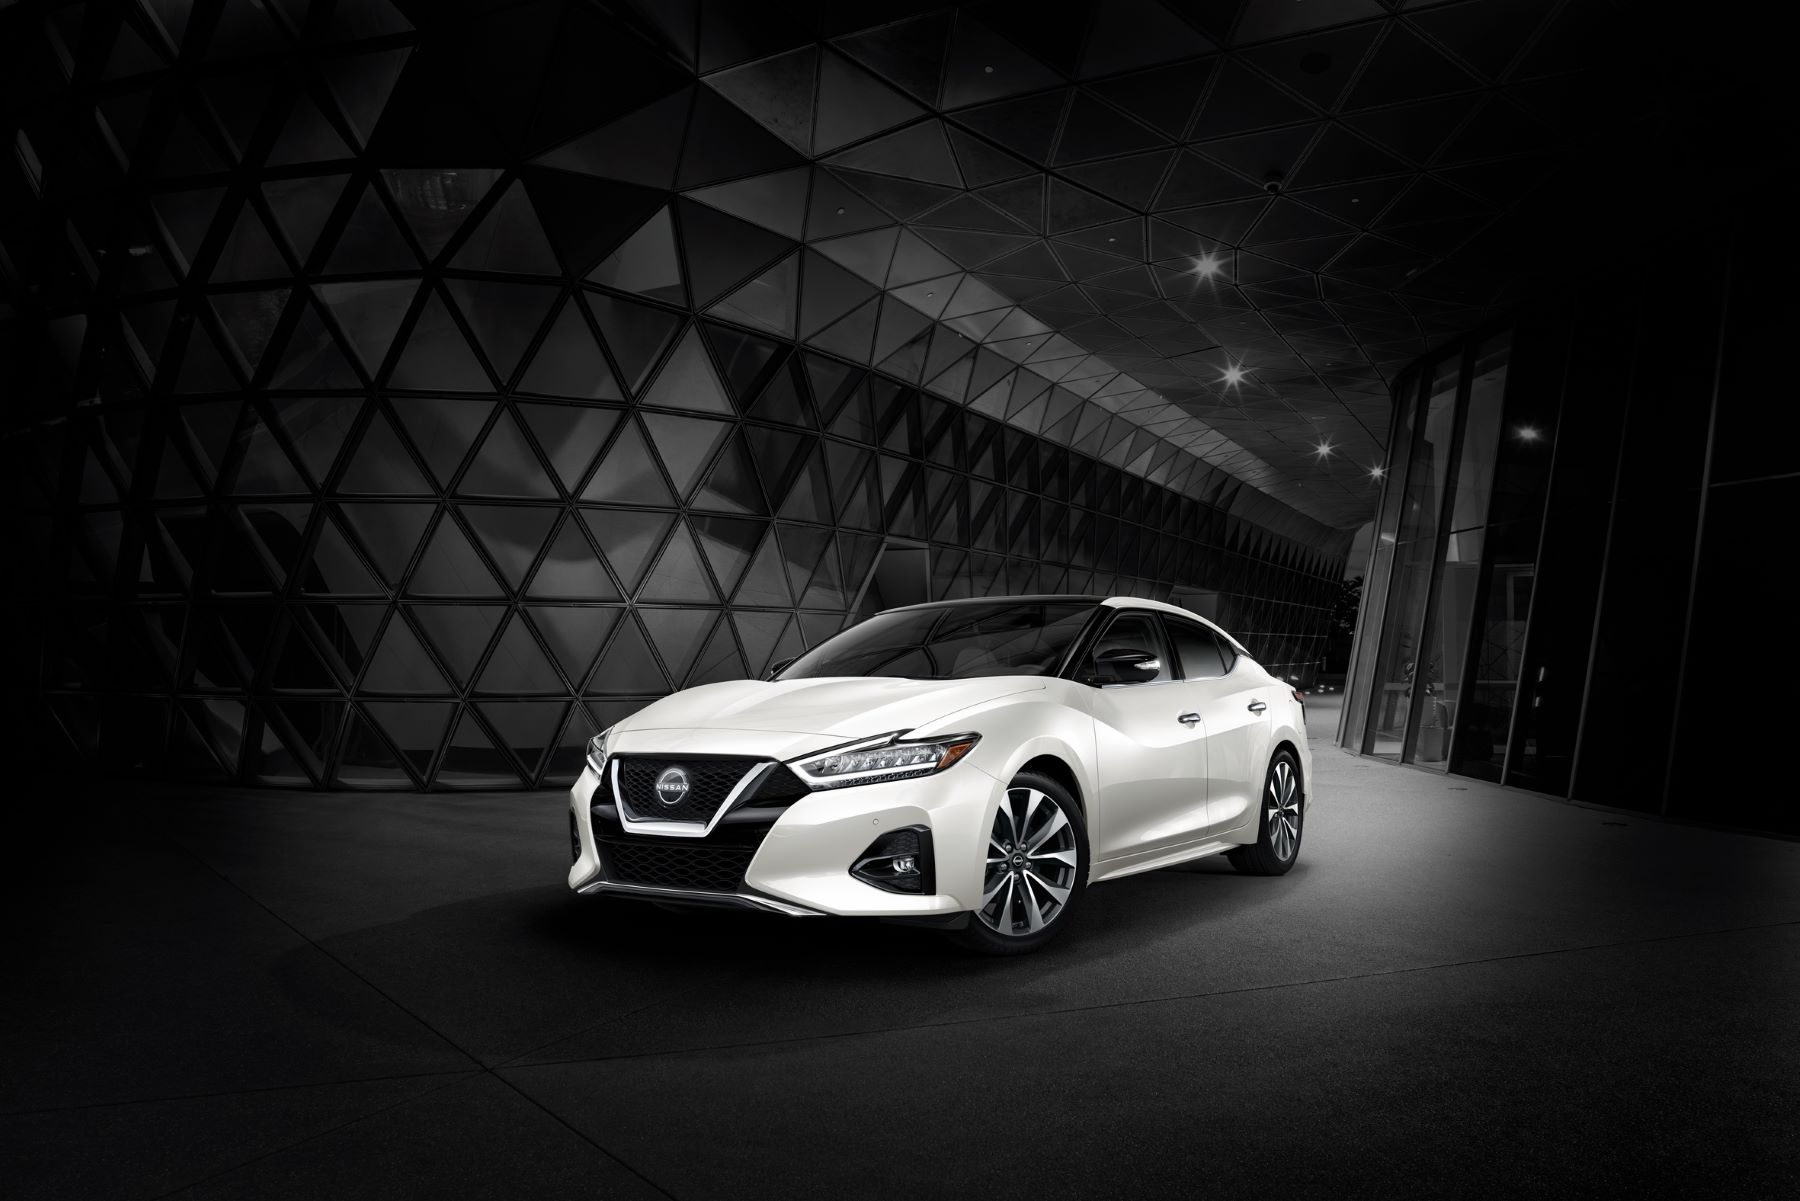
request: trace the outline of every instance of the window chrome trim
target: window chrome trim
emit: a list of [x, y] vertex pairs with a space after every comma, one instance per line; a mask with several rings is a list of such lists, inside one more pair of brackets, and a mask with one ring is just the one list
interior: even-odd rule
[[[750, 790], [779, 765], [775, 760], [769, 760], [758, 763], [745, 773], [706, 823], [648, 820], [630, 817], [630, 806], [623, 795], [618, 756], [610, 756], [612, 794], [621, 824], [632, 833], [691, 838], [703, 838], [710, 834], [726, 815]], [[659, 755], [658, 758], [679, 758]]]

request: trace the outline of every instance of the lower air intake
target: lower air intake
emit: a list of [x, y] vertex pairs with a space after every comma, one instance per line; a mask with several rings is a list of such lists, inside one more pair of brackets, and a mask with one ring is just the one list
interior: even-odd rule
[[720, 893], [736, 893], [741, 889], [746, 871], [755, 853], [755, 848], [719, 846], [683, 846], [607, 839], [601, 842], [607, 879], [619, 884]]

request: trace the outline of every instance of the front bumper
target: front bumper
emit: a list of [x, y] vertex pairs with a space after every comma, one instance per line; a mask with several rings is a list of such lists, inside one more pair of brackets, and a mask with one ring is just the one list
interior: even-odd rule
[[[635, 834], [619, 823], [615, 808], [592, 768], [586, 769], [570, 791], [570, 812], [579, 850], [568, 876], [569, 887], [581, 894], [609, 892], [670, 901], [756, 909], [796, 916], [816, 915], [933, 918], [975, 909], [985, 864], [986, 834], [999, 793], [998, 780], [965, 762], [934, 776], [809, 793], [768, 817], [743, 808], [704, 838], [670, 838]], [[735, 890], [651, 887], [609, 874], [596, 832], [607, 837], [608, 846], [681, 853], [697, 848], [755, 847]], [[936, 893], [924, 895], [888, 892], [851, 876], [850, 868], [882, 833], [919, 826], [931, 831]]]

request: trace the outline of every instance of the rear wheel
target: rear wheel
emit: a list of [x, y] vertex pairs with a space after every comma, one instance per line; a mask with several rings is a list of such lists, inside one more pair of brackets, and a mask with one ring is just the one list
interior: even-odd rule
[[1087, 834], [1081, 811], [1065, 788], [1052, 778], [1025, 771], [1011, 781], [995, 816], [986, 848], [986, 862], [980, 903], [965, 927], [951, 936], [963, 945], [986, 954], [1005, 955], [1025, 953], [1039, 948], [1065, 926], [1084, 893], [1088, 872]]
[[1227, 857], [1236, 869], [1247, 874], [1273, 876], [1287, 873], [1297, 860], [1302, 836], [1304, 791], [1298, 761], [1291, 751], [1282, 749], [1272, 758], [1260, 797], [1260, 815], [1257, 842], [1229, 851]]

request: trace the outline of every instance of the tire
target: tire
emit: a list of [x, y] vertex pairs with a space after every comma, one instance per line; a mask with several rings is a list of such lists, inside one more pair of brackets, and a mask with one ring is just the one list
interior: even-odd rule
[[1257, 841], [1227, 852], [1227, 858], [1238, 871], [1252, 875], [1275, 876], [1287, 873], [1298, 859], [1304, 827], [1304, 783], [1297, 758], [1291, 751], [1282, 748], [1272, 757], [1259, 798], [1259, 821]]
[[987, 903], [970, 914], [966, 927], [948, 935], [967, 949], [990, 955], [1017, 955], [1037, 950], [1069, 924], [1084, 895], [1089, 869], [1089, 848], [1084, 816], [1068, 790], [1054, 779], [1032, 772], [1021, 772], [1009, 783], [1001, 806], [997, 810], [987, 851], [989, 865], [982, 882]]

